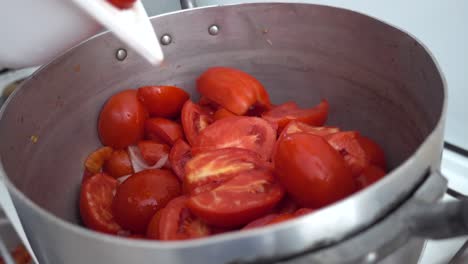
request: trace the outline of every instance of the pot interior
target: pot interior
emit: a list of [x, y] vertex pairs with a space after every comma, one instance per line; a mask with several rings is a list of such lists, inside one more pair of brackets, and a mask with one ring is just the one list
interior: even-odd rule
[[[175, 85], [188, 90], [196, 101], [195, 79], [210, 66], [230, 66], [244, 70], [259, 79], [269, 92], [275, 104], [293, 100], [304, 107], [313, 106], [323, 98], [329, 101], [331, 108], [328, 124], [350, 130], [358, 130], [381, 144], [385, 150], [390, 168], [394, 168], [410, 157], [436, 126], [443, 112], [444, 92], [443, 83], [436, 65], [423, 47], [410, 36], [377, 20], [345, 10], [305, 4], [253, 4], [199, 9], [157, 17], [152, 20], [159, 36], [168, 33], [172, 36], [172, 44], [163, 47], [167, 59], [161, 67], [152, 67], [130, 49], [124, 62], [115, 58], [116, 50], [126, 47], [110, 34], [104, 34], [90, 40], [55, 60], [23, 84], [4, 109], [0, 122], [0, 156], [5, 172], [14, 185], [36, 204], [64, 220], [79, 224], [77, 200], [85, 156], [100, 146], [96, 128], [99, 111], [108, 97], [121, 90], [146, 85]], [[211, 36], [206, 29], [213, 24], [219, 25], [219, 35]]]

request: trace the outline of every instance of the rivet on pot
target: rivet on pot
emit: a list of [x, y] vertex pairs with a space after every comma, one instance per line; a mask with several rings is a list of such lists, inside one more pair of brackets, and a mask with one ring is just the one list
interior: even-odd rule
[[172, 37], [168, 34], [164, 34], [160, 39], [160, 41], [162, 45], [169, 45], [172, 41]]
[[368, 263], [375, 263], [377, 260], [378, 256], [376, 252], [371, 252], [367, 254], [365, 258], [365, 262]]
[[126, 59], [127, 55], [127, 51], [124, 49], [121, 48], [117, 50], [116, 54], [116, 58], [120, 61], [122, 61]]
[[220, 29], [219, 28], [217, 25], [211, 25], [208, 30], [209, 34], [212, 35], [216, 35], [218, 34]]

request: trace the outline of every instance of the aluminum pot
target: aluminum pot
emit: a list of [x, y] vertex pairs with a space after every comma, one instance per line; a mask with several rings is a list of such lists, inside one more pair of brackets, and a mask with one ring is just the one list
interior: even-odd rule
[[[166, 61], [162, 67], [153, 67], [107, 32], [77, 46], [38, 71], [17, 90], [2, 109], [0, 120], [0, 156], [7, 183], [33, 248], [41, 263], [235, 263], [289, 261], [324, 263], [376, 261], [396, 250], [414, 234], [426, 235], [407, 219], [425, 219], [427, 205], [435, 202], [445, 190], [446, 182], [437, 173], [440, 166], [446, 103], [446, 91], [443, 79], [434, 60], [422, 44], [409, 35], [376, 19], [343, 9], [307, 4], [261, 3], [198, 8], [154, 17], [152, 22], [159, 36], [163, 36]], [[194, 94], [196, 76], [213, 65], [232, 66], [251, 73], [263, 83], [276, 103], [293, 100], [304, 106], [314, 105], [322, 98], [329, 99], [331, 110], [328, 124], [361, 131], [381, 144], [386, 152], [391, 171], [385, 178], [368, 188], [313, 214], [267, 228], [242, 232], [234, 232], [198, 240], [166, 243], [120, 238], [94, 232], [81, 227], [77, 203], [83, 163], [86, 156], [100, 144], [97, 136], [96, 121], [101, 107], [108, 97], [121, 90], [145, 85], [164, 84], [179, 86]]]

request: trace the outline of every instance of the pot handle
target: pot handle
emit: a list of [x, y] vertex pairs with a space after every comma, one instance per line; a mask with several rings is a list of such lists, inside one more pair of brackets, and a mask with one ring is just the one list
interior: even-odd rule
[[182, 9], [189, 9], [197, 7], [197, 5], [196, 0], [180, 0], [180, 4]]

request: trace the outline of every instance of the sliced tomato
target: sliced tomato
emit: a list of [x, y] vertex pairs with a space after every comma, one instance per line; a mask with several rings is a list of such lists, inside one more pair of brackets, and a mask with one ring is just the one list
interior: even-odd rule
[[185, 166], [184, 190], [189, 193], [194, 194], [209, 190], [219, 185], [242, 172], [260, 168], [269, 168], [270, 166], [268, 162], [263, 161], [258, 154], [250, 150], [235, 148], [226, 148], [205, 152], [196, 156], [187, 162]]
[[146, 233], [146, 237], [150, 239], [158, 240], [160, 236], [159, 235], [159, 224], [160, 222], [162, 209], [160, 209], [154, 214], [149, 223], [147, 229]]
[[140, 150], [142, 156], [146, 163], [150, 166], [152, 166], [156, 164], [161, 158], [166, 157], [170, 154], [169, 153], [170, 149], [168, 145], [156, 143], [150, 140], [144, 140], [146, 141], [142, 141], [138, 142], [138, 147]]
[[357, 181], [359, 189], [363, 189], [371, 185], [379, 180], [385, 176], [385, 171], [380, 168], [380, 167], [372, 165], [370, 165], [363, 170], [357, 179]]
[[211, 234], [210, 227], [190, 212], [187, 206], [188, 197], [184, 196], [181, 196], [170, 201], [165, 208], [161, 210], [161, 216], [159, 222], [159, 239], [164, 240], [182, 240], [198, 238], [208, 236]]
[[190, 97], [188, 93], [182, 89], [174, 86], [146, 86], [138, 89], [138, 96], [140, 100], [145, 106], [148, 110], [150, 115], [154, 117], [173, 118], [179, 116], [183, 105]]
[[194, 155], [216, 149], [229, 148], [243, 148], [256, 152], [265, 160], [269, 160], [276, 140], [276, 129], [268, 122], [260, 118], [239, 116], [240, 117], [231, 117], [222, 119], [217, 121], [203, 130], [192, 145], [192, 154]]
[[293, 199], [301, 205], [305, 207], [318, 208], [328, 205], [346, 197], [354, 192], [356, 189], [355, 183], [350, 170], [339, 153], [328, 144], [326, 140], [319, 136], [305, 133], [297, 133], [286, 136], [278, 142], [277, 149], [273, 155], [273, 159], [275, 170], [279, 180]]
[[119, 177], [131, 174], [135, 173], [134, 172], [130, 158], [128, 152], [125, 150], [114, 150], [109, 158], [104, 164], [104, 166], [103, 170], [111, 176], [115, 178], [119, 178]]
[[181, 181], [183, 181], [185, 176], [185, 166], [188, 161], [192, 158], [190, 146], [184, 141], [184, 140], [180, 139], [175, 142], [169, 154], [169, 159], [172, 169], [177, 176], [178, 176]]
[[101, 172], [105, 161], [109, 159], [113, 151], [114, 150], [110, 147], [101, 147], [92, 153], [86, 158], [85, 165], [85, 169], [92, 174], [95, 174]]
[[171, 146], [175, 143], [175, 141], [181, 138], [183, 139], [184, 136], [182, 128], [180, 124], [174, 121], [168, 119], [162, 118], [151, 118], [145, 121], [145, 130], [146, 138], [153, 139], [157, 141], [161, 139], [167, 144]]
[[121, 230], [121, 228], [114, 218], [112, 211], [112, 203], [115, 191], [118, 185], [118, 181], [111, 177], [103, 173], [99, 173], [92, 176], [83, 182], [80, 193], [80, 212], [82, 221], [88, 228], [105, 233], [116, 234]]
[[383, 169], [384, 171], [386, 168], [386, 161], [384, 152], [382, 148], [375, 142], [369, 138], [368, 138], [364, 136], [360, 136], [358, 140], [366, 155], [371, 164], [375, 165]]
[[246, 113], [250, 107], [257, 103], [269, 107], [271, 103], [268, 95], [261, 83], [252, 76], [242, 71], [236, 69], [224, 67], [212, 67], [203, 73], [197, 80], [197, 89], [202, 95], [232, 112], [238, 115], [242, 115]]
[[99, 136], [103, 145], [111, 147], [115, 149], [121, 149], [136, 143], [143, 138], [144, 132], [144, 123], [148, 116], [148, 112], [141, 102], [137, 99], [137, 92], [134, 90], [127, 90], [112, 96], [105, 104], [100, 113], [98, 124], [98, 128]]
[[189, 100], [183, 105], [181, 116], [183, 129], [187, 140], [190, 145], [193, 145], [200, 132], [210, 125], [213, 121], [212, 115], [208, 109], [200, 107], [199, 105], [193, 103], [193, 102]]
[[335, 127], [319, 126], [312, 126], [302, 122], [296, 121], [292, 121], [283, 129], [282, 134], [286, 134], [286, 135], [290, 134], [303, 132], [320, 136], [324, 137], [332, 134], [340, 132], [339, 128]]
[[312, 213], [316, 211], [316, 210], [309, 208], [300, 208], [302, 209], [298, 209], [294, 214], [295, 217], [296, 215], [296, 217]]
[[236, 227], [244, 225], [257, 218], [266, 214], [280, 201], [284, 194], [283, 188], [276, 182], [272, 173], [267, 170], [253, 170], [240, 173], [238, 176], [232, 178], [214, 189], [189, 197], [188, 206], [193, 213], [209, 224], [222, 227]]
[[329, 105], [326, 100], [322, 100], [321, 103], [314, 107], [308, 109], [304, 109], [296, 108], [298, 106], [294, 103], [288, 103], [275, 107], [271, 110], [263, 114], [262, 117], [270, 122], [277, 124], [279, 132], [291, 121], [296, 120], [310, 125], [317, 126], [322, 126], [326, 122], [329, 110]]
[[180, 195], [181, 191], [180, 183], [176, 176], [171, 172], [166, 170], [153, 169], [142, 171], [133, 175], [127, 179], [118, 187], [113, 203], [113, 211], [117, 222], [126, 229], [138, 233], [144, 233], [152, 217], [158, 210], [162, 208], [172, 199]]
[[106, 0], [116, 7], [120, 9], [127, 9], [131, 8], [136, 1], [137, 0]]
[[214, 120], [219, 120], [227, 117], [231, 117], [236, 116], [235, 114], [224, 108], [220, 108], [215, 112], [213, 116]]

